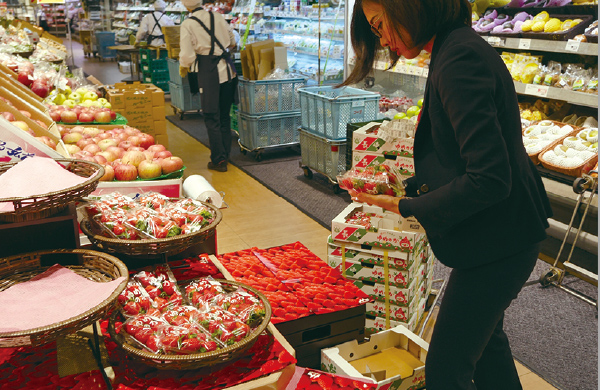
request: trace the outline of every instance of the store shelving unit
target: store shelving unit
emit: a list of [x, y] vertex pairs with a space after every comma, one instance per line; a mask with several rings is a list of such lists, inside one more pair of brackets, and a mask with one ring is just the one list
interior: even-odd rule
[[[129, 35], [135, 35], [143, 18], [147, 13], [155, 11], [152, 6], [136, 6], [132, 4], [124, 3], [119, 3], [112, 13], [110, 20], [111, 29], [116, 32], [116, 43], [129, 43]], [[165, 11], [168, 17], [172, 18], [176, 24], [180, 24], [188, 10], [185, 9], [177, 8], [170, 4], [169, 4]]]
[[49, 29], [50, 33], [57, 36], [66, 36], [67, 32], [67, 28], [66, 21], [67, 18], [66, 13], [66, 8], [65, 4], [42, 4], [42, 8], [45, 14]]

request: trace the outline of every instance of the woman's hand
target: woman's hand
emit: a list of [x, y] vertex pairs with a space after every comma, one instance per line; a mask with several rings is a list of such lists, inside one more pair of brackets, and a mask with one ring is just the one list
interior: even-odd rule
[[352, 189], [348, 191], [353, 201], [364, 203], [371, 205], [378, 206], [386, 210], [399, 214], [398, 204], [401, 198], [387, 195], [374, 195], [356, 191]]
[[183, 78], [185, 78], [188, 73], [189, 70], [188, 67], [179, 66], [179, 75]]

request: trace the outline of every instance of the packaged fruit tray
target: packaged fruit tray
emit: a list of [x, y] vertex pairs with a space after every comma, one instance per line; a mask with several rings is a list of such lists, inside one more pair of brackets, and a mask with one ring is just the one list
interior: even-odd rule
[[[542, 120], [544, 121], [535, 122], [523, 130], [523, 139], [528, 155], [536, 166], [540, 164], [539, 156], [550, 148], [556, 143], [569, 136], [575, 135], [584, 128], [570, 125], [561, 122], [549, 120]], [[553, 128], [555, 126], [560, 127], [562, 133], [554, 135], [554, 139], [550, 140], [546, 140], [545, 144], [538, 150], [531, 152], [528, 146], [532, 137], [542, 137], [546, 130]], [[540, 134], [535, 134], [535, 128], [539, 129]]]
[[571, 39], [579, 34], [583, 34], [586, 28], [592, 20], [592, 16], [588, 15], [550, 15], [550, 19], [555, 18], [562, 22], [568, 19], [572, 20], [581, 19], [581, 21], [573, 27], [565, 31], [549, 32], [538, 32], [530, 31], [522, 32], [522, 37], [525, 38], [547, 40], [565, 41]]
[[598, 160], [598, 128], [592, 128], [586, 129], [584, 128], [573, 132], [568, 136], [553, 143], [543, 152], [539, 154], [539, 160], [543, 167], [558, 172], [575, 177], [579, 177], [593, 169]]
[[[208, 278], [202, 278], [178, 287], [174, 286], [169, 287], [185, 291], [183, 305], [169, 305], [163, 312], [149, 311], [127, 319], [115, 310], [110, 317], [108, 329], [112, 339], [130, 356], [150, 366], [161, 369], [190, 370], [224, 363], [242, 355], [251, 347], [270, 322], [271, 308], [267, 299], [263, 294], [251, 287], [237, 282]], [[173, 281], [159, 272], [145, 272], [134, 276], [134, 282], [141, 286], [154, 287], [159, 282], [164, 289], [164, 283]], [[206, 298], [207, 304], [192, 305], [190, 299], [198, 294]], [[126, 297], [133, 294], [126, 289], [119, 299], [121, 304], [127, 304]], [[248, 318], [242, 314], [249, 309], [257, 315]]]
[[170, 198], [154, 193], [143, 194], [135, 201], [118, 193], [113, 193], [87, 205], [80, 226], [83, 232], [95, 246], [105, 251], [133, 255], [161, 254], [165, 253], [174, 254], [181, 252], [190, 247], [201, 243], [214, 235], [216, 227], [222, 218], [222, 213], [213, 205], [186, 198], [178, 199]]

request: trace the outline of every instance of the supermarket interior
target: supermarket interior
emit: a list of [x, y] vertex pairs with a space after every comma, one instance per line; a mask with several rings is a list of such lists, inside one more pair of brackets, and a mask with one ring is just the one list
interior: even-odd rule
[[[149, 0], [6, 0], [0, 8], [0, 389], [114, 389], [118, 390], [213, 389], [248, 390], [336, 389], [385, 390], [488, 388], [473, 366], [467, 387], [435, 384], [428, 356], [440, 353], [431, 340], [437, 323], [447, 324], [448, 310], [441, 310], [445, 297], [455, 293], [458, 276], [439, 241], [440, 230], [430, 223], [444, 218], [400, 215], [403, 200], [441, 193], [455, 173], [450, 166], [435, 181], [420, 158], [416, 134], [445, 124], [432, 120], [433, 53], [425, 48], [414, 58], [398, 58], [381, 46], [365, 79], [340, 87], [360, 63], [352, 45], [351, 24], [355, 0]], [[514, 84], [521, 125], [513, 134], [523, 141], [524, 158], [542, 182], [552, 213], [531, 274], [500, 317], [523, 390], [589, 390], [598, 388], [598, 184], [598, 0], [469, 0], [473, 30], [497, 58]], [[231, 41], [223, 44], [230, 57], [218, 57], [212, 70], [184, 66], [186, 49], [208, 59], [210, 37], [198, 24], [189, 22], [192, 13], [207, 22], [212, 12], [216, 34], [226, 29]], [[506, 288], [518, 270], [499, 263], [493, 284]], [[468, 253], [482, 245], [465, 234], [453, 247]], [[476, 324], [484, 310], [472, 304], [462, 323]], [[358, 199], [396, 199], [394, 210]], [[388, 30], [368, 19], [372, 33], [383, 42]], [[427, 178], [412, 195], [408, 187], [420, 174]], [[225, 68], [237, 73], [237, 84], [223, 78]], [[490, 247], [480, 258], [499, 258]], [[444, 147], [454, 153], [454, 133]], [[210, 77], [222, 82], [215, 93]], [[236, 97], [223, 93], [232, 83]], [[451, 226], [457, 232], [465, 223], [454, 222]], [[529, 224], [517, 215], [516, 224]]]

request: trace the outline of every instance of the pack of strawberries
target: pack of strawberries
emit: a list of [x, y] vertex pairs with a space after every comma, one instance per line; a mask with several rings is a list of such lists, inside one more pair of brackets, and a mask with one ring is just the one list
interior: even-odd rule
[[358, 167], [354, 167], [341, 175], [337, 175], [337, 181], [340, 188], [347, 190], [354, 190], [358, 192], [362, 192], [374, 195], [382, 195], [380, 194], [395, 196], [405, 196], [405, 187], [400, 176], [399, 172], [389, 165], [383, 163], [379, 165], [369, 166], [364, 168]]
[[196, 232], [208, 225], [215, 219], [213, 212], [201, 203], [189, 198], [172, 200], [159, 193], [148, 193], [140, 195], [133, 199], [116, 192], [104, 196], [86, 207], [89, 216], [97, 228], [107, 237], [130, 240], [166, 238]]
[[222, 283], [210, 277], [200, 278], [191, 281], [180, 288], [167, 264], [144, 268], [133, 276], [125, 289], [118, 298], [120, 309], [126, 319], [119, 331], [129, 343], [153, 353], [172, 354], [194, 354], [214, 351], [232, 345], [248, 336], [262, 321], [265, 315], [265, 308], [262, 301], [247, 289]]

